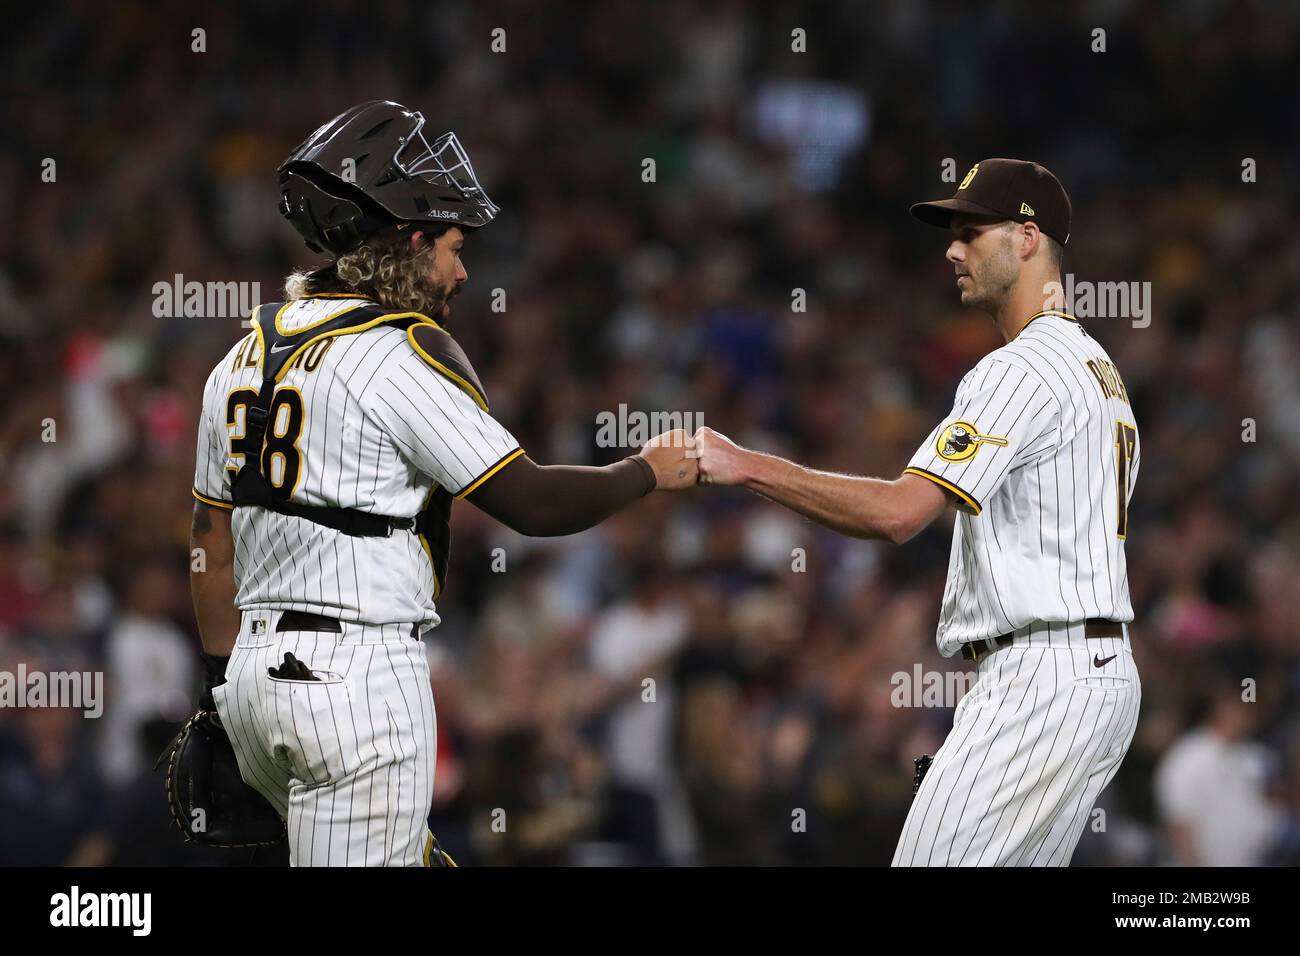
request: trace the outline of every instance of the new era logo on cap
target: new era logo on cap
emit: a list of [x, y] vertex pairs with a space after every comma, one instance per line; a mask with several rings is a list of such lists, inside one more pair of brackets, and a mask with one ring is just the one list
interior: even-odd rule
[[946, 229], [954, 213], [963, 212], [971, 215], [1024, 222], [1032, 219], [1045, 234], [1064, 244], [1069, 239], [1072, 206], [1062, 184], [1049, 170], [1035, 162], [1003, 158], [980, 160], [973, 166], [960, 183], [953, 198], [920, 203], [910, 207], [912, 215], [926, 223]]

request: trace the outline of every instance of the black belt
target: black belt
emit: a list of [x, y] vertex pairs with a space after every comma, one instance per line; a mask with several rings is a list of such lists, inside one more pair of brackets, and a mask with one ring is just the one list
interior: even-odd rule
[[339, 620], [312, 613], [290, 610], [282, 613], [276, 627], [276, 632], [293, 631], [311, 631], [340, 633], [342, 629]]
[[[282, 613], [275, 629], [277, 633], [288, 631], [307, 631], [341, 633], [342, 629], [340, 620], [308, 612], [290, 610]], [[419, 639], [419, 623], [412, 623], [411, 639]]]
[[[998, 649], [1008, 646], [1015, 640], [1015, 635], [1008, 633], [991, 639], [964, 643], [961, 647], [962, 656], [977, 663], [984, 657]], [[1123, 623], [1099, 618], [1092, 618], [1085, 621], [1084, 634], [1085, 639], [1119, 638], [1123, 636]]]

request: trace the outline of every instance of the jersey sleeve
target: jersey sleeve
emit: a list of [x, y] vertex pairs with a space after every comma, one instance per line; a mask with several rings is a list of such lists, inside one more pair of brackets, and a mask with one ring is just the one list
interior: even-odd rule
[[216, 368], [205, 385], [198, 426], [195, 471], [193, 494], [196, 499], [207, 504], [228, 509], [233, 508], [227, 464], [227, 447], [229, 438], [224, 423], [219, 426], [216, 414]]
[[465, 389], [440, 373], [412, 352], [393, 363], [386, 380], [375, 390], [368, 409], [409, 461], [459, 498], [465, 496], [524, 451], [512, 434], [476, 402]]
[[1056, 446], [1059, 421], [1059, 402], [1035, 374], [1006, 362], [994, 360], [980, 363], [961, 381], [951, 413], [937, 425], [911, 459], [903, 472], [924, 477], [953, 493], [960, 501], [959, 508], [976, 516], [1012, 470], [1036, 459]]

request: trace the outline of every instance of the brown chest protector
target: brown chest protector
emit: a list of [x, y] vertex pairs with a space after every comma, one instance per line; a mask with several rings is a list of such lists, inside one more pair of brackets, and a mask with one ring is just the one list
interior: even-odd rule
[[234, 507], [259, 507], [312, 521], [355, 537], [390, 536], [394, 530], [416, 532], [431, 561], [435, 579], [434, 599], [438, 597], [445, 582], [449, 557], [452, 492], [436, 483], [423, 507], [415, 516], [387, 516], [354, 509], [306, 505], [288, 500], [291, 489], [274, 487], [268, 477], [272, 453], [265, 441], [275, 389], [293, 363], [315, 343], [331, 336], [355, 334], [383, 324], [405, 328], [412, 347], [428, 364], [467, 393], [486, 412], [486, 398], [472, 366], [454, 339], [425, 315], [365, 304], [299, 330], [283, 330], [278, 320], [287, 303], [270, 303], [257, 307], [251, 318], [260, 351], [261, 385], [256, 399], [247, 409], [245, 440], [250, 448], [261, 448], [261, 455], [247, 455], [231, 486]]

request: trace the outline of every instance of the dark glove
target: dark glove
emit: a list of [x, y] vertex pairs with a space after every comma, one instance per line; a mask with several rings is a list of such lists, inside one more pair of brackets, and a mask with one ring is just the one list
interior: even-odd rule
[[216, 713], [216, 708], [212, 695], [213, 688], [225, 682], [225, 673], [229, 660], [229, 656], [219, 656], [200, 653], [200, 658], [204, 666], [204, 686], [198, 700], [198, 710]]
[[268, 675], [275, 678], [287, 680], [312, 681], [319, 681], [318, 677], [302, 662], [296, 658], [293, 654], [286, 652], [281, 666], [277, 668], [268, 668]]
[[429, 845], [427, 849], [425, 861], [426, 867], [453, 867], [458, 869], [459, 865], [441, 847], [435, 837], [430, 832], [429, 837]]
[[285, 839], [285, 826], [275, 808], [259, 793], [242, 780], [232, 744], [220, 721], [212, 700], [212, 688], [223, 683], [227, 658], [203, 654], [205, 685], [199, 700], [199, 709], [184, 725], [159, 758], [154, 770], [167, 763], [165, 790], [171, 813], [187, 842], [220, 847], [242, 847], [276, 845]]

